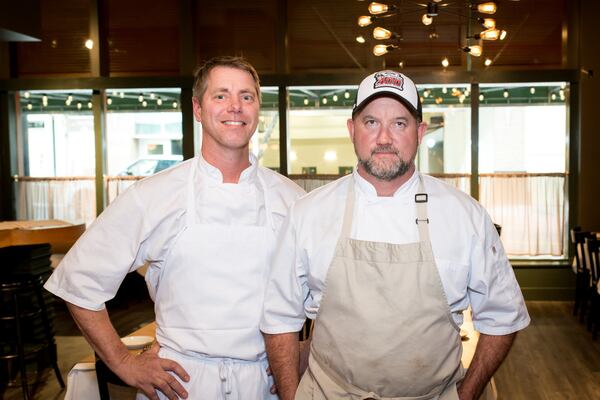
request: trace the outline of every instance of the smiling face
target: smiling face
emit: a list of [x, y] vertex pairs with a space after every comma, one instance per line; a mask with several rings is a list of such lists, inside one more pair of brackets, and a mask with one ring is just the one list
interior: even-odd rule
[[258, 123], [259, 109], [259, 95], [256, 91], [256, 84], [251, 74], [241, 69], [231, 67], [217, 66], [210, 70], [207, 81], [206, 88], [201, 99], [193, 97], [193, 106], [195, 119], [202, 124], [203, 140], [202, 145], [203, 151], [247, 150], [249, 141], [256, 129]]
[[426, 124], [418, 122], [408, 109], [398, 100], [388, 97], [381, 97], [373, 100], [369, 103], [347, 123], [349, 131], [359, 162], [359, 173], [369, 181], [373, 182], [380, 181], [390, 182], [400, 178], [409, 178], [415, 168], [414, 161], [419, 143], [426, 130]]

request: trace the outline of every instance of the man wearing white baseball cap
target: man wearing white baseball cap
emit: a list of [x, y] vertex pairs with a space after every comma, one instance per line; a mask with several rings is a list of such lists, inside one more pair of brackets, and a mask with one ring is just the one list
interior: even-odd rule
[[[426, 132], [417, 88], [409, 77], [395, 71], [381, 71], [368, 76], [360, 83], [351, 119], [346, 123], [359, 161], [354, 173], [311, 192], [293, 205], [283, 226], [279, 245], [273, 260], [260, 328], [265, 335], [269, 361], [282, 400], [299, 399], [476, 399], [509, 351], [517, 331], [526, 327], [530, 321], [521, 292], [492, 221], [481, 205], [464, 193], [434, 178], [416, 171], [414, 160], [420, 143]], [[462, 349], [459, 331], [463, 310], [471, 306], [474, 326], [481, 334], [470, 368], [466, 373], [460, 363]], [[303, 367], [296, 337], [306, 317], [315, 319], [307, 371], [298, 382]]]

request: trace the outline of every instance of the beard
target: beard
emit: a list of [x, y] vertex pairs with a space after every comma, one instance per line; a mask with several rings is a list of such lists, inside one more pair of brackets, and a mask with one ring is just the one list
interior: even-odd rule
[[[403, 159], [398, 151], [391, 144], [386, 146], [379, 146], [372, 150], [370, 157], [367, 159], [363, 159], [357, 154], [359, 163], [367, 173], [378, 179], [385, 181], [391, 181], [407, 173], [413, 164], [414, 158], [408, 161], [408, 162]], [[396, 154], [396, 158], [378, 159], [372, 156], [381, 152]]]

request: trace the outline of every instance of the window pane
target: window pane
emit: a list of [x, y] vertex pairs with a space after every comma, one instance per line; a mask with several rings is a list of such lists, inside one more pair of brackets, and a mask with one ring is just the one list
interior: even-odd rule
[[503, 242], [508, 254], [512, 256], [549, 256], [564, 257], [566, 244], [566, 146], [568, 134], [567, 125], [567, 101], [569, 89], [565, 83], [538, 83], [534, 84], [521, 84], [481, 85], [481, 92], [479, 153], [480, 187], [480, 200], [497, 224], [502, 225]]
[[291, 174], [316, 175], [328, 174], [338, 175], [352, 172], [356, 164], [356, 158], [352, 144], [349, 138], [347, 127], [347, 119], [351, 117], [353, 103], [355, 96], [355, 87], [333, 86], [325, 86], [311, 87], [290, 87], [289, 92], [290, 105], [289, 122], [289, 131], [290, 145], [288, 157], [290, 165], [288, 169]]
[[22, 119], [20, 137], [20, 177], [16, 180], [18, 197], [17, 202], [17, 214], [19, 219], [59, 219], [74, 223], [89, 222], [95, 217], [95, 162], [93, 117], [91, 111], [91, 91], [78, 91], [20, 92], [20, 103]]
[[428, 125], [427, 130], [419, 148], [417, 162], [418, 170], [433, 175], [470, 194], [471, 150], [471, 138], [470, 121], [471, 115], [469, 86], [465, 84], [449, 86], [423, 84], [419, 85], [423, 107], [423, 119]]
[[108, 198], [109, 202], [137, 179], [159, 172], [176, 164], [182, 160], [182, 119], [179, 106], [180, 96], [180, 89], [147, 89], [107, 90], [107, 172]]

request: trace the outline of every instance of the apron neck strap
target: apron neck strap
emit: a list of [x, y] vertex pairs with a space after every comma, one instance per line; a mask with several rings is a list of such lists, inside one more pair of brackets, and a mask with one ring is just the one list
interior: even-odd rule
[[355, 180], [352, 175], [349, 179], [348, 191], [346, 198], [345, 210], [343, 220], [342, 228], [341, 232], [340, 239], [346, 239], [350, 237], [354, 209], [355, 197], [355, 193], [354, 188], [355, 184]]
[[428, 195], [425, 190], [422, 177], [420, 173], [418, 174], [419, 184], [418, 191], [415, 195], [415, 200], [417, 215], [416, 222], [418, 229], [421, 242], [429, 242], [430, 240], [428, 225], [429, 223], [428, 215], [427, 211]]

